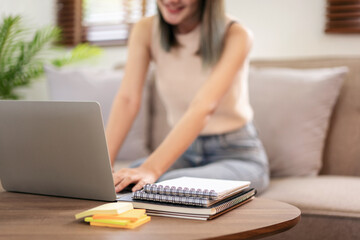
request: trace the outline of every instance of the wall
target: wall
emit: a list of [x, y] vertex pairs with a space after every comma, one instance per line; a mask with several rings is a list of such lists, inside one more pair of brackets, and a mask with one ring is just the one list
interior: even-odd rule
[[[251, 58], [294, 58], [316, 56], [349, 55], [360, 55], [360, 34], [342, 35], [332, 35], [324, 33], [325, 17], [325, 8], [326, 0], [225, 0], [227, 12], [239, 19], [239, 21], [248, 27], [254, 32], [255, 40]], [[56, 0], [0, 0], [0, 16], [11, 14], [22, 14], [29, 26], [38, 27], [55, 23], [55, 6]], [[115, 47], [111, 48], [106, 48], [103, 57], [97, 61], [98, 66], [103, 67], [112, 67], [118, 63], [126, 61], [126, 48]], [[31, 90], [25, 90], [26, 98], [35, 99], [47, 99], [46, 84], [44, 79], [43, 79], [38, 81], [32, 86]]]
[[[27, 27], [34, 29], [49, 25], [52, 25], [56, 23], [56, 0], [0, 0], [0, 17], [20, 14], [23, 18], [24, 22]], [[84, 66], [89, 66], [93, 67], [95, 65], [101, 68], [111, 68], [120, 63], [126, 62], [126, 56], [127, 52], [125, 47], [112, 47], [104, 49], [103, 55], [99, 59], [88, 61], [82, 64]], [[45, 77], [43, 77], [33, 82], [30, 87], [20, 87], [17, 91], [24, 99], [39, 100], [43, 100], [48, 99], [47, 83]]]
[[0, 0], [0, 16], [8, 15], [21, 14], [24, 18], [28, 25], [36, 27], [43, 26], [55, 23], [55, 0]]
[[[255, 36], [255, 44], [253, 49], [252, 56], [256, 58], [271, 58], [300, 57], [326, 55], [360, 55], [360, 34], [338, 35], [324, 33], [326, 0], [225, 0], [227, 12], [236, 17], [241, 22], [252, 30]], [[19, 13], [23, 15], [28, 23], [36, 27], [55, 23], [55, 0], [0, 0], [0, 16], [7, 14], [15, 14]], [[119, 61], [125, 60], [126, 51], [116, 48], [112, 48], [106, 51], [104, 61], [106, 66], [119, 58]]]
[[239, 21], [251, 29], [255, 36], [255, 42], [252, 54], [252, 58], [293, 58], [315, 56], [348, 55], [360, 55], [360, 34], [340, 35], [324, 33], [325, 20], [326, 0], [226, 0], [226, 11], [239, 19]]
[[[20, 14], [24, 19], [24, 21], [28, 27], [38, 28], [43, 26], [56, 24], [56, 0], [0, 0], [0, 16]], [[111, 67], [119, 62], [125, 62], [126, 56], [126, 48], [116, 47], [111, 47], [104, 49], [104, 56], [97, 63], [102, 67]]]

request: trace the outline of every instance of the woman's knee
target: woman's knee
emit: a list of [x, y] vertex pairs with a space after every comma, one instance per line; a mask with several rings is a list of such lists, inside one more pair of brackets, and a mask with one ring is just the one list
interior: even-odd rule
[[260, 194], [262, 193], [268, 188], [269, 184], [269, 178], [268, 174], [264, 174], [261, 176], [259, 176], [258, 180], [253, 182], [253, 183], [250, 185], [256, 189], [258, 194]]
[[267, 165], [262, 163], [252, 161], [232, 160], [227, 160], [222, 163], [225, 169], [226, 167], [229, 173], [227, 173], [229, 180], [251, 181], [251, 187], [254, 187], [257, 191], [259, 193], [263, 192], [269, 185], [269, 173]]

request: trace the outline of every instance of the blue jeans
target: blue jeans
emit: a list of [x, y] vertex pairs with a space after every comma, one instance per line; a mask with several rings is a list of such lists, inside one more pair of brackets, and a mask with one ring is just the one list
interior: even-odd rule
[[[240, 129], [227, 133], [216, 135], [199, 136], [171, 167], [157, 180], [160, 181], [184, 176], [234, 180], [244, 180], [251, 181], [251, 186], [257, 189], [258, 192], [262, 192], [268, 186], [269, 180], [269, 172], [267, 156], [260, 140], [258, 139], [256, 130], [252, 123], [248, 123]], [[136, 167], [141, 165], [146, 160], [140, 159], [131, 164], [131, 167]]]

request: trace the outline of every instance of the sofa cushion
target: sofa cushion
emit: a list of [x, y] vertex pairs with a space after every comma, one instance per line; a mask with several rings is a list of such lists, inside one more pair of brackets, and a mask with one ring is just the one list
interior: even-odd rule
[[336, 176], [325, 176], [312, 177], [297, 177], [272, 179], [269, 188], [260, 197], [268, 198], [289, 203], [301, 209], [302, 213], [309, 214], [332, 215], [337, 216], [356, 217], [360, 217], [360, 178], [356, 177]]
[[335, 57], [316, 57], [295, 59], [261, 60], [255, 60], [251, 62], [251, 66], [262, 67], [274, 67], [302, 69], [317, 68], [327, 68], [332, 67], [345, 66], [349, 68], [349, 72], [346, 77], [337, 102], [334, 108], [329, 128], [323, 155], [323, 165], [320, 174], [341, 175], [360, 176], [360, 147], [360, 130], [359, 126], [360, 118], [360, 57], [354, 56], [347, 56], [341, 57], [337, 56]]
[[[52, 100], [67, 101], [96, 101], [100, 104], [104, 122], [104, 126], [106, 124], [110, 113], [112, 103], [123, 76], [123, 70], [90, 69], [91, 68], [81, 69], [74, 69], [66, 68], [58, 69], [47, 65], [45, 69], [48, 82], [50, 99]], [[146, 142], [147, 138], [147, 128], [148, 110], [146, 102], [147, 102], [147, 94], [145, 94], [142, 101], [142, 105], [138, 116], [134, 123], [132, 128], [117, 157], [117, 159], [126, 160], [131, 160], [143, 157], [148, 155], [148, 150]]]
[[330, 117], [345, 76], [347, 71], [346, 67], [317, 69], [308, 69], [304, 70], [280, 68], [256, 68], [252, 67], [250, 73], [250, 85], [249, 83], [251, 105], [253, 106], [255, 115], [254, 120], [255, 124], [259, 131], [259, 136], [263, 142], [269, 158], [270, 168], [272, 177], [296, 176], [313, 176], [318, 174], [322, 165], [322, 155]]

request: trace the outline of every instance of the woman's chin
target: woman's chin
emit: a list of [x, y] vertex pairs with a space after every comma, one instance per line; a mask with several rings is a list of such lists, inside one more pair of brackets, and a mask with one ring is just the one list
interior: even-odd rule
[[174, 25], [180, 24], [183, 20], [183, 18], [182, 14], [178, 13], [178, 14], [165, 13], [164, 15], [163, 13], [163, 17], [165, 21], [169, 24]]
[[166, 22], [171, 25], [179, 25], [177, 24], [181, 23], [181, 19], [180, 19], [177, 17], [164, 17], [165, 22]]

